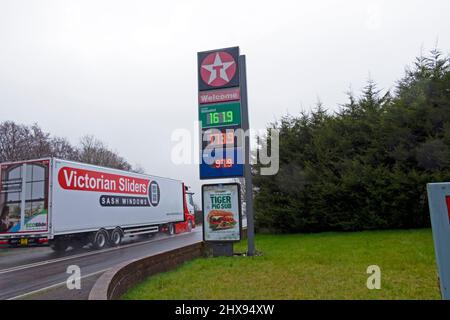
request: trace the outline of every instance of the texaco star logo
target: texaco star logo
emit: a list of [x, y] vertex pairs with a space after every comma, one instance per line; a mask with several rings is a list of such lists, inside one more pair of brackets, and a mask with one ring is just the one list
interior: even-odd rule
[[233, 58], [229, 53], [222, 51], [209, 54], [202, 62], [200, 70], [201, 77], [203, 81], [209, 85], [214, 87], [223, 86], [230, 82], [234, 76], [236, 72], [236, 63]]

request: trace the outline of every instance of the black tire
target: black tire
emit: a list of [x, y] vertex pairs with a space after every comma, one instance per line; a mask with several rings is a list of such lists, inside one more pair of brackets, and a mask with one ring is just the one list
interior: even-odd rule
[[56, 252], [65, 252], [69, 246], [69, 243], [64, 239], [54, 239], [53, 242], [50, 247]]
[[122, 232], [121, 228], [117, 227], [111, 232], [110, 237], [110, 245], [113, 246], [118, 246], [121, 244], [123, 236], [123, 232]]
[[175, 228], [174, 224], [170, 223], [168, 226], [168, 234], [170, 235], [174, 235], [175, 233]]
[[93, 243], [92, 243], [94, 248], [97, 250], [99, 250], [104, 249], [107, 245], [109, 241], [109, 239], [107, 231], [103, 229], [101, 229], [96, 232], [94, 236]]

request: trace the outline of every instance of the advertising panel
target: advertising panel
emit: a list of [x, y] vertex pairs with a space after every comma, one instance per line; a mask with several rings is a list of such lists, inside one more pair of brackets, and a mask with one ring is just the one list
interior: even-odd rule
[[241, 214], [240, 191], [239, 183], [228, 183], [226, 184], [210, 184], [202, 186], [203, 218], [203, 233], [204, 241], [208, 241], [229, 242], [240, 241], [241, 237]]

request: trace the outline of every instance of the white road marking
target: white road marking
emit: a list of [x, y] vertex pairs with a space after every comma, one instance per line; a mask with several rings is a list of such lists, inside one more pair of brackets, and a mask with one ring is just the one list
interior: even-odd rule
[[[34, 294], [51, 289], [61, 286], [66, 284], [66, 281], [58, 283], [46, 287], [35, 290], [16, 296], [6, 299], [9, 300], [15, 300]], [[104, 269], [81, 277], [80, 279], [82, 279], [90, 277], [98, 274], [103, 273], [111, 269], [112, 268], [106, 268], [108, 269]]]
[[[97, 251], [93, 251], [76, 255], [69, 256], [55, 259], [42, 261], [25, 265], [18, 266], [0, 270], [0, 274], [4, 274], [22, 270], [40, 266], [55, 263], [69, 260], [84, 257], [108, 252], [127, 248], [145, 244], [153, 242], [156, 242], [169, 239], [171, 238], [178, 237], [194, 233], [183, 232], [185, 233], [177, 234], [167, 238], [155, 239], [139, 242], [129, 244], [117, 247], [110, 248]], [[196, 232], [198, 231], [193, 231]]]

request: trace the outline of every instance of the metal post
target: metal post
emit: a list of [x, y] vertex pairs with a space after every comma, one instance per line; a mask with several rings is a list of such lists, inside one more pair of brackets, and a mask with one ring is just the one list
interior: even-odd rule
[[253, 200], [253, 192], [252, 177], [250, 161], [250, 143], [249, 122], [247, 90], [246, 75], [246, 62], [245, 55], [239, 55], [239, 72], [241, 92], [242, 128], [246, 133], [245, 136], [244, 149], [245, 159], [244, 172], [245, 182], [246, 204], [247, 230], [248, 246], [248, 255], [252, 257], [255, 253], [254, 232]]
[[25, 216], [26, 196], [26, 189], [27, 183], [26, 185], [27, 177], [27, 165], [26, 163], [22, 165], [22, 176], [21, 195], [21, 207], [20, 226], [20, 230], [26, 229], [25, 228]]

